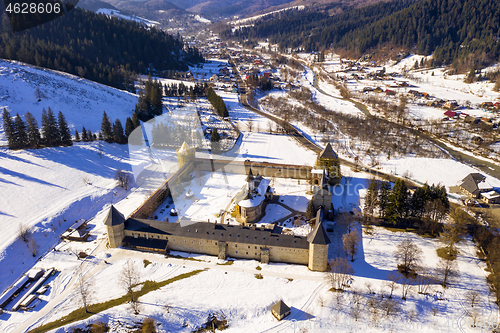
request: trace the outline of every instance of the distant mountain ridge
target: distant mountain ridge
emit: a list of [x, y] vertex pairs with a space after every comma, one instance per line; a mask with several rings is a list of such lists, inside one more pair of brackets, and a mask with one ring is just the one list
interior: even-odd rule
[[452, 64], [456, 67], [463, 65], [482, 67], [500, 59], [500, 3], [496, 0], [479, 0], [475, 1], [465, 0], [398, 0], [350, 10], [338, 15], [330, 16], [330, 11], [343, 8], [337, 3], [328, 4], [321, 10], [311, 10], [299, 12], [286, 11], [260, 21], [253, 26], [240, 29], [233, 35], [229, 29], [223, 34], [227, 37], [235, 37], [241, 40], [251, 39], [255, 40], [268, 38], [273, 43], [279, 44], [281, 48], [303, 49], [308, 51], [333, 48], [346, 50], [355, 57], [387, 46], [427, 55], [434, 54], [434, 65]]

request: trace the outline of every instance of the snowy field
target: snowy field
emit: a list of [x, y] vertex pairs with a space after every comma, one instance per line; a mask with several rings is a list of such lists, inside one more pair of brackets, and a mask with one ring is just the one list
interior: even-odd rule
[[[39, 69], [20, 63], [0, 60], [0, 110], [6, 107], [12, 116], [19, 115], [24, 116], [27, 111], [32, 112], [40, 127], [42, 110], [51, 107], [56, 116], [58, 112], [62, 110], [73, 136], [76, 128], [81, 134], [82, 126], [96, 134], [99, 130], [103, 112], [104, 110], [113, 122], [118, 118], [124, 126], [126, 118], [132, 115], [134, 107], [138, 100], [136, 95], [100, 84], [65, 73], [44, 69]], [[0, 145], [7, 143], [3, 130], [3, 125], [0, 121]], [[39, 102], [35, 95], [37, 87], [44, 95]]]
[[[115, 171], [119, 169], [129, 171], [127, 146], [106, 143], [102, 144], [103, 156], [99, 157], [97, 144], [85, 144], [81, 143], [71, 147], [51, 148], [36, 150], [12, 151], [0, 147], [0, 185], [2, 189], [0, 197], [0, 227], [2, 231], [0, 238], [0, 261], [3, 268], [0, 284], [0, 290], [4, 290], [19, 276], [15, 274], [26, 270], [35, 259], [28, 250], [26, 244], [17, 239], [20, 223], [33, 230], [34, 239], [38, 246], [38, 255], [57, 243], [59, 235], [80, 218], [90, 219], [106, 205], [117, 202], [127, 196], [126, 192], [116, 186]], [[19, 265], [19, 261], [23, 261], [23, 265]], [[12, 273], [9, 268], [15, 268]]]
[[[357, 115], [363, 117], [364, 115], [354, 104], [348, 101], [342, 100], [336, 88], [332, 86], [327, 85], [324, 81], [320, 81], [319, 87], [327, 94], [323, 94], [317, 89], [314, 86], [315, 73], [308, 66], [304, 66], [305, 70], [302, 75], [299, 81], [300, 84], [310, 89], [313, 95], [313, 98], [328, 109], [339, 112], [353, 115]], [[328, 96], [331, 94], [333, 96]]]

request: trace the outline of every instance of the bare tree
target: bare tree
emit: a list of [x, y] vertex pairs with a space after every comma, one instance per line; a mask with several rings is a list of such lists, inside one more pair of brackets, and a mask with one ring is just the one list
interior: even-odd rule
[[339, 291], [344, 289], [342, 288], [347, 285], [347, 283], [351, 278], [354, 272], [352, 267], [350, 263], [344, 258], [337, 258], [330, 261], [330, 270], [327, 274], [327, 278], [331, 285], [333, 290]]
[[249, 117], [247, 122], [246, 124], [249, 131], [249, 132], [253, 132], [252, 131], [254, 125], [254, 122], [252, 117]]
[[476, 308], [469, 311], [467, 311], [467, 315], [471, 318], [472, 322], [470, 326], [475, 328], [476, 326], [477, 321], [478, 323], [478, 318], [480, 314], [479, 310]]
[[369, 295], [376, 293], [373, 290], [373, 286], [371, 282], [370, 281], [366, 281], [365, 284], [364, 284], [367, 289]]
[[388, 317], [393, 315], [399, 312], [400, 311], [400, 307], [398, 303], [394, 299], [388, 298], [387, 298], [383, 300], [380, 305], [381, 307], [384, 311], [386, 316]]
[[412, 279], [403, 275], [401, 276], [400, 277], [399, 282], [401, 287], [402, 293], [402, 299], [405, 300], [407, 299], [408, 294], [411, 290], [413, 287], [412, 283]]
[[31, 231], [27, 225], [23, 223], [20, 223], [18, 229], [18, 235], [21, 240], [28, 244], [29, 241], [31, 237]]
[[347, 234], [343, 235], [342, 239], [343, 241], [343, 248], [346, 252], [347, 254], [351, 256], [351, 261], [354, 261], [354, 255], [357, 253], [358, 249], [358, 244], [361, 240], [361, 238], [358, 233], [357, 230], [353, 230], [353, 231]]
[[79, 271], [78, 269], [78, 278], [76, 286], [76, 290], [81, 301], [86, 312], [87, 313], [89, 313], [88, 308], [88, 306], [91, 301], [93, 290], [93, 280], [85, 277], [80, 269]]
[[471, 217], [464, 211], [460, 208], [456, 208], [449, 214], [453, 221], [445, 225], [443, 233], [441, 235], [441, 241], [445, 244], [448, 251], [448, 255], [453, 255], [453, 253], [456, 253], [456, 244], [461, 242], [466, 233], [466, 224], [471, 221]]
[[422, 256], [422, 251], [410, 237], [406, 237], [398, 246], [394, 254], [395, 259], [399, 262], [398, 269], [403, 273], [407, 275], [414, 271], [414, 270], [420, 261]]
[[471, 307], [475, 307], [473, 306], [476, 305], [481, 301], [481, 296], [479, 292], [475, 290], [469, 290], [465, 295], [466, 300], [467, 300]]
[[136, 267], [130, 259], [128, 259], [125, 265], [122, 270], [120, 277], [120, 283], [123, 289], [125, 289], [127, 293], [130, 297], [129, 300], [135, 313], [138, 314], [138, 306], [137, 301], [134, 296], [133, 288], [138, 284], [140, 280], [139, 273]]
[[399, 287], [398, 286], [397, 282], [399, 278], [397, 275], [391, 272], [387, 276], [387, 282], [386, 280], [385, 285], [389, 290], [389, 297], [387, 298], [391, 299], [395, 290]]
[[424, 269], [421, 269], [416, 276], [415, 279], [418, 294], [425, 294], [429, 291], [430, 286], [434, 279], [433, 278], [430, 274], [424, 273]]
[[368, 297], [367, 300], [367, 305], [370, 311], [371, 316], [372, 314], [372, 319], [375, 321], [378, 317], [378, 315], [380, 307], [380, 300], [375, 297]]
[[34, 258], [38, 253], [39, 247], [37, 243], [35, 241], [32, 235], [31, 235], [27, 244], [28, 248], [28, 249]]
[[130, 174], [122, 170], [117, 170], [115, 176], [116, 181], [117, 179], [118, 185], [118, 186], [126, 190], [127, 190], [130, 182]]
[[436, 274], [441, 281], [443, 287], [446, 287], [453, 279], [459, 275], [457, 269], [457, 265], [455, 261], [446, 259], [440, 258], [436, 269]]
[[350, 311], [350, 315], [355, 319], [356, 322], [361, 316], [362, 310], [361, 308], [361, 304], [360, 303], [356, 303], [351, 307]]

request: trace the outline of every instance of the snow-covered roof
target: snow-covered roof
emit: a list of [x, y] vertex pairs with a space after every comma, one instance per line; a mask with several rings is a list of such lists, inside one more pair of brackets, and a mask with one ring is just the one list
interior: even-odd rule
[[247, 199], [242, 200], [237, 204], [241, 207], [248, 208], [255, 207], [261, 204], [261, 203], [265, 198], [264, 193], [265, 195], [268, 185], [269, 187], [270, 180], [263, 178], [262, 178], [257, 189], [256, 190], [258, 194], [256, 195], [251, 196]]
[[494, 199], [500, 197], [500, 193], [497, 192], [493, 190], [493, 191], [486, 192], [481, 194], [484, 198], [489, 199]]

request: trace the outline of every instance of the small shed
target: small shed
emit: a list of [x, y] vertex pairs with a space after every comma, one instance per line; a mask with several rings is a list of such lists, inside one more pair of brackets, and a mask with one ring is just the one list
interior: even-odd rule
[[281, 300], [275, 304], [271, 307], [271, 311], [274, 316], [280, 321], [284, 318], [290, 314], [290, 308]]

